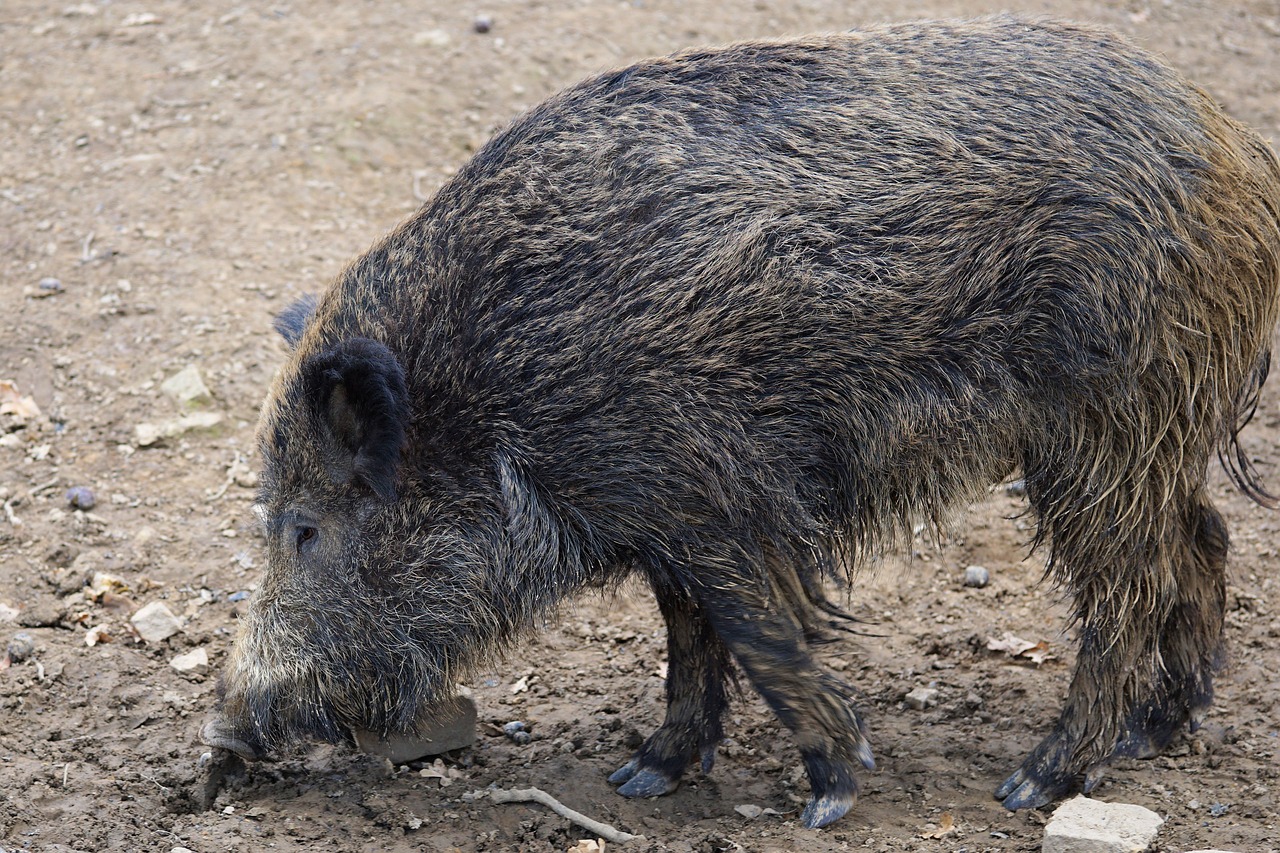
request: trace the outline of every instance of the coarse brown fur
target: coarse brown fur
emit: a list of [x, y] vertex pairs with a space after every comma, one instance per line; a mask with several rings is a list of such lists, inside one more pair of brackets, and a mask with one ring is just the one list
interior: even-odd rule
[[346, 270], [320, 299], [280, 319], [295, 351], [268, 393], [260, 433], [269, 564], [225, 675], [220, 741], [255, 754], [297, 737], [342, 738], [347, 728], [408, 729], [451, 685], [575, 591], [639, 572], [653, 586], [669, 631], [668, 719], [614, 777], [628, 796], [668, 792], [695, 756], [711, 768], [734, 661], [796, 736], [814, 788], [805, 823], [823, 826], [848, 811], [871, 752], [847, 689], [816, 667], [808, 648], [836, 618], [821, 583], [898, 541], [917, 519], [935, 520], [1020, 469], [1054, 579], [1074, 594], [1080, 660], [1058, 724], [997, 793], [1010, 808], [1047, 804], [1117, 755], [1151, 755], [1207, 706], [1222, 633], [1227, 532], [1204, 487], [1215, 452], [1250, 496], [1267, 499], [1235, 441], [1265, 376], [1280, 287], [1280, 165], [1267, 145], [1153, 57], [1108, 34], [1072, 25], [1006, 18], [896, 25], [854, 33], [690, 51], [601, 75], [553, 97], [494, 138], [422, 210]]

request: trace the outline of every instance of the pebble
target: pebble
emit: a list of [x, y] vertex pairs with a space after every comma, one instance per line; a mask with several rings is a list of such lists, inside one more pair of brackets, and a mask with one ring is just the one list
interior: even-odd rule
[[36, 298], [46, 298], [64, 292], [65, 288], [61, 281], [56, 278], [48, 277], [40, 280], [35, 291], [31, 294]]
[[35, 645], [33, 637], [26, 632], [15, 633], [7, 646], [7, 656], [11, 662], [16, 663], [26, 660], [34, 653]]
[[149, 643], [159, 642], [181, 631], [181, 623], [163, 602], [156, 601], [142, 607], [131, 618], [131, 622], [143, 640]]
[[394, 764], [404, 764], [423, 757], [436, 755], [472, 745], [475, 741], [476, 706], [469, 692], [459, 687], [459, 694], [430, 710], [422, 722], [423, 728], [417, 735], [393, 734], [384, 738], [367, 730], [357, 729], [352, 732], [358, 748], [367, 753], [385, 758]]
[[160, 423], [140, 423], [135, 426], [135, 442], [140, 448], [156, 444], [164, 439], [176, 437], [190, 431], [200, 429], [209, 429], [221, 423], [223, 419], [222, 414], [214, 412], [196, 412], [189, 415]]
[[96, 498], [93, 491], [87, 487], [77, 486], [67, 490], [65, 494], [65, 499], [72, 508], [87, 511], [92, 509], [96, 504]]
[[504, 724], [502, 728], [505, 735], [511, 740], [518, 745], [526, 745], [531, 742], [532, 736], [528, 730], [525, 722], [517, 720]]
[[194, 364], [190, 364], [174, 375], [163, 382], [160, 386], [160, 390], [177, 401], [180, 405], [191, 406], [211, 402], [212, 398], [210, 391], [202, 379], [199, 368]]
[[909, 708], [919, 711], [936, 704], [938, 692], [938, 689], [927, 687], [919, 687], [906, 694], [905, 701]]
[[448, 32], [438, 29], [433, 29], [416, 33], [413, 37], [413, 43], [417, 46], [446, 47], [451, 43], [451, 38]]
[[476, 33], [485, 34], [491, 31], [493, 25], [493, 21], [491, 17], [486, 15], [480, 15], [475, 18], [473, 22], [473, 28]]
[[971, 565], [966, 568], [964, 574], [964, 585], [968, 587], [978, 588], [982, 588], [988, 585], [990, 579], [990, 575], [988, 569], [979, 565]]
[[751, 804], [743, 804], [734, 807], [734, 811], [749, 819], [754, 819], [760, 817], [764, 812], [763, 808], [757, 805]]
[[171, 667], [180, 673], [202, 673], [208, 669], [209, 663], [206, 648], [200, 647], [189, 652], [175, 656], [170, 662]]
[[1164, 820], [1151, 810], [1133, 804], [1107, 803], [1080, 795], [1058, 806], [1046, 827], [1042, 845], [1042, 853], [1137, 853], [1148, 850]]

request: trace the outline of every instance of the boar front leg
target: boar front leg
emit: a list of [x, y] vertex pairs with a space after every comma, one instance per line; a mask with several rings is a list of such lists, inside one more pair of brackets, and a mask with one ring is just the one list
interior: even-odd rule
[[729, 653], [709, 625], [701, 607], [679, 588], [665, 583], [654, 583], [654, 591], [667, 628], [668, 649], [667, 712], [663, 725], [648, 738], [633, 758], [610, 777], [610, 783], [620, 784], [619, 793], [631, 797], [649, 797], [668, 793], [676, 788], [685, 769], [695, 756], [699, 757], [703, 773], [709, 772], [715, 760], [716, 748], [723, 737], [722, 717], [727, 706], [726, 683], [731, 676]]

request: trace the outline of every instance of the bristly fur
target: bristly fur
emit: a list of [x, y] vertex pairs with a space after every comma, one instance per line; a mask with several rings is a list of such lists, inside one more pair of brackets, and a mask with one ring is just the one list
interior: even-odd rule
[[1222, 637], [1227, 533], [1204, 485], [1215, 452], [1246, 495], [1270, 502], [1238, 440], [1265, 377], [1280, 295], [1280, 166], [1270, 148], [1177, 74], [1117, 37], [1074, 25], [1001, 17], [970, 22], [901, 24], [849, 34], [693, 50], [602, 74], [551, 98], [498, 134], [417, 214], [349, 267], [315, 304], [289, 309], [277, 324], [295, 348], [265, 402], [260, 430], [270, 563], [228, 667], [223, 711], [236, 738], [267, 745], [355, 725], [385, 731], [413, 727], [417, 713], [573, 592], [639, 572], [654, 589], [668, 629], [668, 719], [614, 778], [626, 796], [670, 791], [691, 760], [713, 761], [735, 663], [796, 736], [815, 793], [803, 821], [820, 826], [848, 810], [871, 752], [848, 690], [818, 669], [810, 650], [840, 618], [821, 584], [908, 537], [916, 519], [935, 522], [1013, 472], [1022, 471], [1052, 578], [1072, 593], [1082, 643], [1068, 699], [1053, 731], [998, 792], [1010, 809], [1045, 804], [1116, 755], [1152, 754], [1207, 707]]

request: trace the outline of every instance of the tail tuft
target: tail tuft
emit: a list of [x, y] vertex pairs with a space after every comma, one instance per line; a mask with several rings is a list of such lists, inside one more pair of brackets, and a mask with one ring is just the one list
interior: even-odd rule
[[1269, 373], [1270, 365], [1270, 351], [1266, 350], [1255, 366], [1234, 405], [1231, 429], [1218, 450], [1219, 461], [1235, 486], [1250, 499], [1262, 506], [1273, 509], [1280, 506], [1280, 498], [1270, 492], [1263, 486], [1260, 475], [1239, 442], [1239, 435], [1255, 414], [1259, 401], [1260, 393]]

